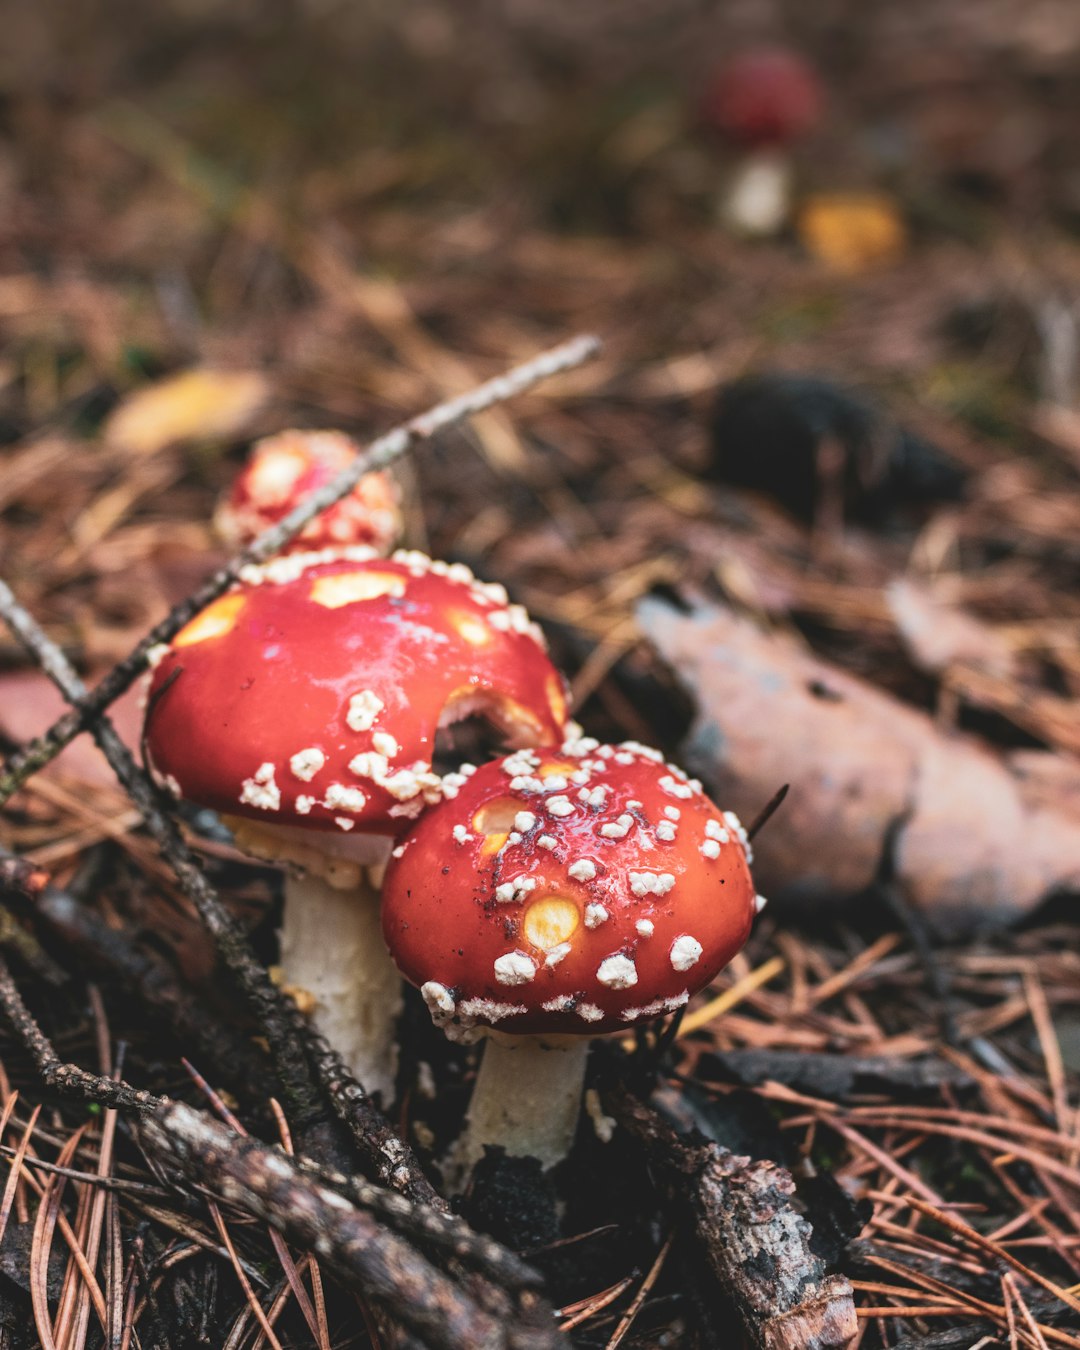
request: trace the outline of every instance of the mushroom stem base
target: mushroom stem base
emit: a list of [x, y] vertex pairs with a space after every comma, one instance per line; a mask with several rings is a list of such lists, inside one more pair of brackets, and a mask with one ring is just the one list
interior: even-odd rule
[[281, 935], [281, 964], [286, 984], [314, 1001], [312, 1016], [316, 1025], [370, 1095], [379, 1093], [385, 1106], [393, 1100], [397, 1057], [394, 1026], [402, 1005], [400, 977], [386, 950], [381, 931], [378, 891], [365, 879], [354, 889], [342, 890], [313, 875], [286, 876], [284, 914]]
[[574, 1036], [544, 1038], [493, 1033], [487, 1039], [465, 1127], [444, 1166], [448, 1187], [460, 1190], [488, 1144], [502, 1146], [510, 1156], [538, 1158], [546, 1170], [565, 1158], [573, 1142], [581, 1105], [589, 1038]]

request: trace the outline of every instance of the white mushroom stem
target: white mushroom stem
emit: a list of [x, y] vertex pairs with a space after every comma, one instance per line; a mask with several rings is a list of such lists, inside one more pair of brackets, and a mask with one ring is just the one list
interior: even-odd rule
[[239, 847], [256, 857], [292, 863], [294, 869], [286, 874], [284, 914], [280, 938], [281, 965], [285, 985], [294, 992], [303, 1006], [310, 998], [314, 1023], [369, 1094], [380, 1093], [384, 1107], [393, 1101], [397, 1057], [394, 1027], [402, 1005], [401, 980], [383, 941], [379, 909], [381, 880], [393, 841], [381, 836], [319, 832], [286, 826], [267, 827], [247, 819], [225, 817]]
[[581, 1106], [589, 1040], [586, 1036], [539, 1037], [494, 1033], [488, 1037], [463, 1133], [455, 1145], [447, 1165], [448, 1184], [463, 1184], [475, 1163], [483, 1156], [485, 1145], [500, 1145], [512, 1156], [538, 1158], [546, 1170], [565, 1158], [572, 1146]]
[[366, 877], [357, 888], [342, 890], [313, 873], [286, 877], [284, 913], [280, 939], [281, 963], [286, 985], [309, 995], [314, 1002], [312, 1015], [315, 1024], [369, 1094], [379, 1093], [386, 1107], [393, 1101], [397, 1056], [394, 1027], [402, 1005], [400, 976], [386, 951], [381, 930], [378, 889]]
[[749, 154], [734, 168], [724, 188], [720, 208], [724, 223], [738, 234], [751, 238], [768, 238], [777, 235], [785, 228], [791, 213], [793, 189], [791, 164], [785, 155], [776, 151], [760, 150]]

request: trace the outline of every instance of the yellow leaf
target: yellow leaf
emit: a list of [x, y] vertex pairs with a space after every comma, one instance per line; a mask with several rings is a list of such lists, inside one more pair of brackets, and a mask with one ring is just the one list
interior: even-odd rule
[[122, 400], [106, 421], [103, 434], [107, 443], [141, 455], [149, 455], [170, 444], [180, 441], [226, 439], [240, 434], [269, 397], [269, 383], [261, 373], [197, 368], [138, 389]]
[[887, 195], [875, 193], [822, 193], [809, 197], [799, 213], [798, 232], [803, 245], [812, 256], [839, 272], [855, 273], [895, 260], [904, 253], [907, 242], [906, 228], [895, 203]]

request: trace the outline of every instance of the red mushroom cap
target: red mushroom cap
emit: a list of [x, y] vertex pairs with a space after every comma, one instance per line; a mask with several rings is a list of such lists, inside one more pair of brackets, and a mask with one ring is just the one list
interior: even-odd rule
[[213, 603], [177, 634], [156, 664], [149, 693], [146, 742], [155, 771], [176, 794], [227, 813], [255, 818], [264, 823], [393, 835], [428, 802], [452, 795], [466, 780], [458, 773], [440, 779], [431, 769], [437, 727], [475, 712], [487, 716], [518, 744], [565, 735], [566, 706], [563, 680], [544, 653], [541, 635], [520, 606], [509, 605], [502, 586], [479, 583], [463, 564], [447, 565], [413, 552], [373, 560], [368, 549], [291, 556], [245, 570], [242, 583]]
[[734, 815], [719, 812], [695, 783], [655, 752], [631, 742], [614, 748], [584, 737], [554, 749], [520, 751], [475, 770], [455, 798], [427, 811], [394, 850], [384, 881], [382, 915], [385, 943], [405, 978], [420, 988], [436, 1022], [451, 1030], [486, 1024], [508, 1032], [600, 1034], [673, 1011], [711, 981], [746, 941], [756, 906], [745, 834]]
[[783, 48], [766, 47], [747, 51], [735, 57], [717, 73], [702, 103], [703, 121], [737, 144], [750, 148], [786, 145], [800, 139], [817, 125], [822, 114], [823, 94], [819, 78], [806, 59], [796, 52]]
[[[340, 473], [358, 455], [360, 447], [342, 432], [289, 430], [258, 441], [214, 517], [217, 531], [230, 546], [241, 547], [286, 516], [301, 501]], [[368, 545], [380, 553], [388, 553], [400, 537], [402, 526], [400, 494], [396, 481], [386, 472], [374, 472], [363, 477], [351, 493], [310, 522], [284, 551], [288, 552], [317, 550], [333, 546]]]

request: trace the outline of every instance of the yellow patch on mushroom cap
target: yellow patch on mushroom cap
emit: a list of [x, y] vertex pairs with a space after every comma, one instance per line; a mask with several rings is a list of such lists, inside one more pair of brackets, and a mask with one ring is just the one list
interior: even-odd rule
[[580, 768], [579, 763], [569, 762], [552, 762], [542, 765], [537, 772], [539, 777], [544, 780], [554, 776], [568, 777]]
[[523, 808], [519, 801], [508, 797], [483, 804], [475, 814], [472, 821], [473, 829], [485, 837], [481, 849], [482, 853], [490, 855], [498, 852], [506, 842], [516, 816]]
[[246, 602], [245, 595], [235, 593], [220, 597], [200, 613], [176, 634], [172, 644], [174, 648], [188, 647], [226, 634], [232, 630]]
[[397, 598], [405, 595], [406, 579], [397, 573], [374, 571], [355, 571], [321, 576], [312, 583], [310, 599], [315, 603], [329, 609], [336, 609], [350, 604], [389, 596]]
[[549, 951], [567, 941], [577, 929], [581, 921], [578, 906], [567, 898], [555, 895], [549, 895], [533, 903], [526, 911], [523, 918], [523, 932], [528, 941], [544, 951]]
[[268, 501], [277, 502], [286, 497], [308, 466], [307, 457], [295, 450], [272, 448], [259, 453], [252, 463], [249, 473], [249, 489], [252, 499], [258, 504]]
[[483, 646], [488, 644], [492, 641], [493, 635], [491, 629], [481, 620], [466, 613], [454, 612], [449, 617], [449, 622], [460, 636], [467, 642], [474, 646]]
[[[546, 680], [545, 686], [548, 702], [555, 720], [561, 725], [565, 723], [568, 710], [562, 681], [556, 674], [550, 673]], [[556, 770], [552, 769], [546, 772], [553, 772]]]

